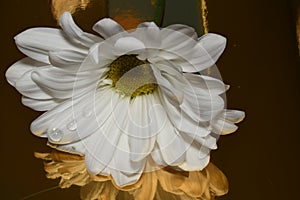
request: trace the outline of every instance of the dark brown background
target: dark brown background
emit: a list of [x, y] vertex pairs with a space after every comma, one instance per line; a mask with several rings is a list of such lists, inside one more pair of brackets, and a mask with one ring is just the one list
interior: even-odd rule
[[[291, 5], [289, 1], [269, 0], [208, 0], [210, 31], [225, 35], [228, 39], [228, 47], [218, 63], [218, 66], [226, 83], [230, 84], [231, 88], [227, 95], [228, 107], [245, 110], [247, 114], [246, 120], [240, 124], [240, 130], [233, 135], [222, 137], [219, 141], [219, 149], [212, 154], [212, 161], [223, 170], [230, 182], [230, 193], [221, 199], [227, 200], [266, 200], [299, 199], [298, 192], [300, 176], [299, 172], [300, 120], [300, 79], [299, 60], [296, 42], [295, 25], [292, 14], [296, 4]], [[38, 192], [57, 186], [58, 181], [46, 180], [42, 162], [33, 157], [33, 152], [49, 150], [45, 147], [46, 141], [32, 135], [29, 130], [30, 122], [39, 114], [21, 105], [20, 96], [15, 90], [6, 83], [4, 76], [5, 70], [14, 62], [23, 57], [14, 44], [13, 37], [22, 30], [35, 26], [55, 26], [56, 23], [52, 17], [49, 2], [45, 0], [11, 0], [2, 2], [1, 21], [1, 80], [1, 128], [1, 172], [0, 199], [10, 200], [21, 199], [29, 196], [28, 200], [47, 199], [79, 199], [79, 188], [75, 187], [63, 190], [55, 189], [41, 193]], [[188, 23], [194, 20], [188, 11], [178, 6], [175, 1], [168, 0], [166, 13], [165, 24], [177, 22]], [[88, 27], [97, 20], [100, 15], [95, 7], [89, 9], [87, 21], [79, 21], [81, 26]]]

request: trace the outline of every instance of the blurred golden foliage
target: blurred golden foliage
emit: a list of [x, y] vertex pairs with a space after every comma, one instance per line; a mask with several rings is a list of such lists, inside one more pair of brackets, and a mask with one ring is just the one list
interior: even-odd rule
[[90, 2], [90, 0], [52, 0], [51, 4], [52, 8], [52, 12], [56, 20], [59, 21], [59, 19], [62, 13], [67, 11], [73, 14], [74, 13], [79, 9], [83, 9], [82, 10], [86, 9], [86, 8]]

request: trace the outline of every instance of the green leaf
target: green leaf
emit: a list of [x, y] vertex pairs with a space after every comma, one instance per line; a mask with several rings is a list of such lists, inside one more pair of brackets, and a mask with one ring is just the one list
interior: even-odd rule
[[171, 24], [183, 24], [188, 25], [192, 27], [197, 31], [198, 35], [202, 35], [207, 31], [204, 27], [203, 20], [202, 5], [203, 0], [191, 0], [187, 1], [179, 0], [170, 0], [166, 2], [165, 11], [165, 15], [164, 19], [163, 26], [167, 26]]

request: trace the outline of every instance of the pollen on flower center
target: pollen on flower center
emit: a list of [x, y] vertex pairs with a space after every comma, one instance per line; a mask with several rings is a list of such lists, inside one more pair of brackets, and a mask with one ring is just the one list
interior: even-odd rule
[[112, 84], [115, 89], [122, 94], [129, 96], [133, 98], [137, 96], [146, 94], [150, 94], [157, 88], [157, 84], [151, 68], [148, 62], [140, 60], [134, 55], [122, 55], [112, 62], [109, 66], [109, 70], [107, 73], [107, 79], [112, 80]]

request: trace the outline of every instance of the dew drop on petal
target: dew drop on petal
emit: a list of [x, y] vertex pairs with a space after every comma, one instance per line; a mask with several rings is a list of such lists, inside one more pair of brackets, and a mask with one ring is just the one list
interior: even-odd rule
[[71, 121], [71, 122], [67, 124], [67, 126], [68, 130], [73, 131], [75, 131], [77, 128], [77, 123], [75, 121]]
[[83, 116], [86, 117], [90, 117], [92, 115], [92, 111], [88, 109], [84, 109], [83, 112]]
[[63, 136], [63, 132], [61, 130], [54, 128], [50, 130], [47, 132], [47, 134], [50, 140], [54, 142], [58, 142], [62, 140]]

